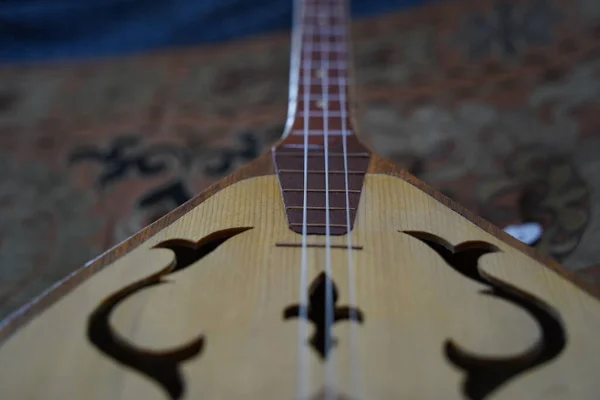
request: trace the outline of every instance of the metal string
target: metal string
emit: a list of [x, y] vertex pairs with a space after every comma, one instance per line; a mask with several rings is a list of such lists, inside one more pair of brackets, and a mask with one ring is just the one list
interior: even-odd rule
[[[298, 350], [297, 391], [298, 399], [304, 399], [308, 398], [309, 390], [309, 364], [308, 355], [304, 343], [308, 334], [307, 329], [307, 310], [308, 306], [307, 285], [307, 198], [308, 172], [308, 144], [309, 116], [308, 110], [310, 91], [310, 72], [312, 69], [312, 57], [311, 50], [309, 48], [308, 57], [305, 62], [305, 57], [301, 57], [302, 61], [304, 113], [303, 122], [304, 155], [303, 160], [304, 164], [303, 185], [303, 205], [302, 228], [301, 268], [300, 272], [299, 295], [300, 305], [298, 329]], [[301, 22], [299, 30], [301, 37], [304, 35], [303, 28], [305, 24]], [[301, 18], [304, 19], [306, 14], [306, 7], [296, 7], [303, 10]], [[302, 0], [297, 0], [297, 5], [299, 6]], [[305, 49], [301, 46], [301, 51], [305, 53]], [[304, 44], [304, 39], [300, 41]]]
[[[343, 149], [344, 174], [347, 234], [347, 269], [348, 289], [350, 316], [350, 320], [357, 320], [356, 309], [356, 287], [353, 254], [353, 247], [351, 233], [351, 225], [349, 191], [347, 144], [347, 120], [346, 109], [347, 105], [346, 84], [349, 78], [338, 73], [338, 82], [341, 117], [341, 125]], [[353, 351], [350, 352], [350, 363], [354, 395], [363, 398], [360, 382], [359, 361], [357, 331], [356, 324], [350, 324], [350, 347]], [[347, 26], [345, 26], [346, 33], [342, 38], [342, 42], [348, 46], [349, 41], [348, 39]], [[339, 7], [344, 9], [339, 13], [345, 15], [348, 11], [343, 4]]]
[[[325, 273], [330, 278], [326, 280], [325, 307], [325, 321], [326, 329], [329, 333], [333, 325], [333, 304], [331, 254], [330, 219], [329, 192], [329, 155], [328, 151], [329, 143], [328, 118], [329, 64], [329, 41], [327, 36], [329, 36], [329, 30], [322, 29], [320, 36], [322, 40], [324, 37], [327, 41], [320, 40], [322, 69], [321, 73], [322, 89], [323, 121], [324, 147], [324, 167], [325, 189]], [[333, 362], [327, 358], [325, 368], [325, 383], [327, 388], [334, 387], [335, 371]], [[332, 345], [332, 335], [328, 333], [325, 337], [325, 349], [330, 350]], [[329, 18], [330, 14], [328, 10], [321, 7], [318, 14], [320, 18]], [[326, 389], [325, 396], [326, 400], [333, 400], [333, 395], [332, 391]], [[328, 24], [322, 24], [328, 27], [329, 28]]]

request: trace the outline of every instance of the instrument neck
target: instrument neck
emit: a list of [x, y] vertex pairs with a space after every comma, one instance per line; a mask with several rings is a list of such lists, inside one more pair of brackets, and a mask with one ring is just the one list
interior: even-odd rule
[[349, 92], [350, 49], [349, 40], [349, 11], [347, 0], [296, 0], [294, 29], [292, 37], [292, 48], [288, 118], [285, 135], [290, 142], [303, 142], [303, 135], [309, 135], [309, 144], [321, 146], [326, 137], [334, 140], [344, 135], [353, 137]]

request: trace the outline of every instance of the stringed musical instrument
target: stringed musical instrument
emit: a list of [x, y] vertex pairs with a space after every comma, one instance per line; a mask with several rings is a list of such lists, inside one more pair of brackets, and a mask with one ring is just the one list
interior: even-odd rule
[[298, 0], [292, 40], [291, 76], [288, 120], [283, 138], [267, 153], [144, 230], [81, 268], [4, 322], [0, 330], [0, 399], [446, 399], [600, 399], [600, 339], [600, 304], [591, 289], [575, 279], [570, 272], [467, 211], [397, 167], [381, 159], [359, 141], [352, 116], [347, 9], [345, 0]]

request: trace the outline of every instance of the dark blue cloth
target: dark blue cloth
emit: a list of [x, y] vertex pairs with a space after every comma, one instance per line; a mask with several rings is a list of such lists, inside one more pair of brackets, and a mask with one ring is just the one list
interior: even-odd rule
[[[181, 46], [225, 40], [287, 28], [291, 25], [292, 0], [0, 0], [0, 62], [34, 61], [96, 57], [143, 51], [170, 46]], [[360, 16], [390, 11], [421, 3], [427, 0], [356, 0], [351, 2], [353, 15]]]

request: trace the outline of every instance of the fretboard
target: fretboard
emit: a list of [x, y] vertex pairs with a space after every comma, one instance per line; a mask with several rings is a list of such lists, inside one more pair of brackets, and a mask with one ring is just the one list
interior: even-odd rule
[[367, 150], [355, 137], [350, 114], [349, 90], [350, 78], [349, 12], [346, 0], [297, 0], [295, 24], [293, 31], [289, 113], [285, 139], [273, 150], [274, 158], [290, 229], [298, 233], [339, 235], [348, 233], [352, 229], [370, 156]]
[[311, 143], [319, 143], [323, 137], [323, 130], [327, 129], [328, 136], [353, 135], [352, 124], [350, 119], [349, 86], [350, 51], [348, 29], [348, 15], [347, 0], [297, 0], [297, 14], [293, 33], [292, 54], [292, 70], [290, 86], [290, 114], [289, 135], [301, 137], [308, 133]]

